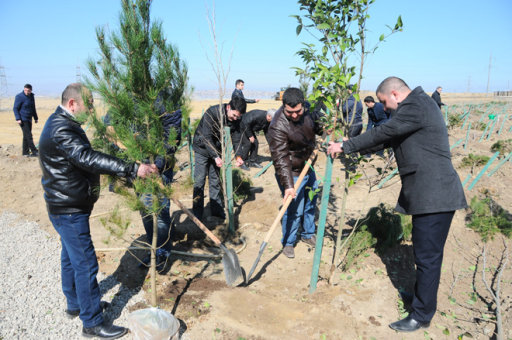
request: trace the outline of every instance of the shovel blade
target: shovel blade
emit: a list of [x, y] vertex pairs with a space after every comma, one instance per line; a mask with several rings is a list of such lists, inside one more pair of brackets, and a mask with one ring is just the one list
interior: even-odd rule
[[236, 286], [241, 283], [244, 282], [243, 275], [236, 252], [232, 249], [227, 249], [225, 246], [221, 245], [221, 249], [223, 250], [222, 262], [223, 264], [225, 277], [227, 285], [232, 286]]

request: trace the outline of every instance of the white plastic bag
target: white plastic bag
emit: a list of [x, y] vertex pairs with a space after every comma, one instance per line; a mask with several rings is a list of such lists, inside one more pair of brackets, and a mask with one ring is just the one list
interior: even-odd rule
[[128, 315], [129, 328], [135, 340], [168, 340], [178, 332], [180, 325], [178, 320], [171, 314], [166, 311], [152, 307], [151, 308], [143, 309], [132, 312]]

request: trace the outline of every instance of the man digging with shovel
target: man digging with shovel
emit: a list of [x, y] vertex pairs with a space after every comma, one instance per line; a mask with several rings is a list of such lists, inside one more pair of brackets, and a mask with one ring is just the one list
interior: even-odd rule
[[321, 135], [323, 131], [316, 112], [310, 112], [309, 106], [305, 101], [302, 91], [297, 88], [289, 88], [284, 92], [282, 101], [283, 105], [275, 114], [269, 128], [270, 151], [275, 169], [277, 181], [283, 195], [283, 203], [289, 196], [294, 197], [282, 219], [282, 229], [283, 237], [281, 241], [283, 245], [283, 254], [289, 258], [295, 258], [294, 250], [298, 229], [302, 223], [303, 229], [301, 236], [301, 240], [313, 248], [316, 242], [314, 218], [315, 212], [316, 194], [311, 200], [308, 193], [318, 188], [315, 172], [310, 168], [297, 190], [294, 189], [294, 184], [297, 180], [301, 171], [315, 148], [315, 134]]

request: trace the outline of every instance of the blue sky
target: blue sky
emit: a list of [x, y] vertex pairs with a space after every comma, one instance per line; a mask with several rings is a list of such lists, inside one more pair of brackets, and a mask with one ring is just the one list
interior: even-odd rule
[[[512, 0], [490, 0], [485, 2], [474, 0], [423, 1], [409, 0], [376, 0], [370, 12], [369, 40], [375, 42], [380, 34], [386, 32], [385, 24], [393, 26], [398, 15], [403, 16], [404, 30], [389, 37], [366, 62], [361, 89], [374, 90], [380, 81], [390, 75], [400, 76], [412, 87], [420, 85], [430, 92], [439, 84], [448, 92], [486, 92], [490, 54], [492, 54], [492, 66], [490, 76], [490, 91], [512, 89], [512, 57]], [[111, 30], [117, 30], [120, 5], [119, 0], [98, 0], [78, 1], [72, 0], [20, 1], [0, 0], [0, 62], [7, 78], [7, 94], [12, 95], [22, 90], [23, 84], [31, 82], [37, 95], [58, 95], [67, 84], [76, 81], [77, 65], [86, 73], [85, 61], [89, 57], [97, 58], [96, 26], [106, 26]], [[299, 5], [293, 0], [269, 0], [247, 1], [217, 0], [215, 4], [218, 40], [222, 44], [226, 64], [232, 51], [232, 58], [227, 87], [229, 92], [234, 86], [234, 81], [240, 77], [246, 81], [246, 91], [274, 91], [282, 86], [299, 84], [291, 67], [304, 65], [295, 54], [303, 41], [312, 41], [307, 34], [295, 35], [296, 21], [288, 15], [299, 14]], [[212, 0], [153, 0], [152, 17], [161, 20], [168, 40], [177, 46], [189, 69], [190, 83], [196, 90], [213, 90], [217, 88], [215, 76], [205, 54], [213, 55], [206, 16], [206, 7], [213, 8]]]

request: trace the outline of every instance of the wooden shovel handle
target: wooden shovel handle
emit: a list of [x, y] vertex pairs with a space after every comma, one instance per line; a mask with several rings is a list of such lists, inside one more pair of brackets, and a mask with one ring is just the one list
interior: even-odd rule
[[[289, 196], [284, 203], [270, 228], [265, 237], [264, 242], [268, 243], [269, 240], [275, 229], [280, 222], [285, 213], [293, 198]], [[300, 186], [312, 163], [316, 156], [318, 151], [315, 149], [302, 170], [297, 180], [294, 185], [294, 190], [297, 191]]]
[[[195, 224], [219, 247], [221, 246], [221, 242], [203, 223], [192, 213], [177, 199], [173, 197], [170, 197], [171, 200], [182, 209]], [[163, 188], [165, 187], [161, 180], [159, 182], [160, 187]]]
[[178, 200], [175, 198], [171, 197], [171, 200], [181, 208], [198, 227], [218, 246], [220, 246], [221, 242], [205, 225], [192, 213]]

